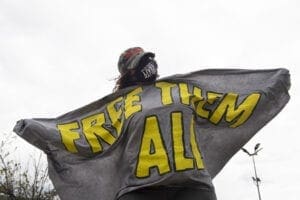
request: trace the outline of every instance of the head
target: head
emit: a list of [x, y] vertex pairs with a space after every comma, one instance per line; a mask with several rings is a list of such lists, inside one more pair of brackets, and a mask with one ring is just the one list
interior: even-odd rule
[[134, 47], [126, 50], [120, 55], [118, 64], [118, 68], [120, 75], [117, 81], [116, 86], [114, 90], [118, 90], [129, 86], [145, 84], [151, 83], [155, 81], [158, 76], [157, 71], [157, 64], [154, 58], [156, 54], [149, 52], [144, 52], [143, 48], [138, 47]]

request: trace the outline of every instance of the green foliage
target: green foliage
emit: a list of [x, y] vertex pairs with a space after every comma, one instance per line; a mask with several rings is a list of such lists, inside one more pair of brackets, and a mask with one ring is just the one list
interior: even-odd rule
[[26, 199], [35, 200], [55, 200], [59, 199], [54, 188], [49, 179], [47, 167], [43, 166], [41, 160], [42, 152], [38, 158], [31, 157], [31, 160], [28, 161], [27, 167], [23, 167], [21, 163], [15, 159], [12, 159], [12, 153], [16, 151], [16, 147], [14, 150], [8, 150], [13, 145], [11, 145], [15, 138], [10, 136], [5, 136], [0, 143], [0, 200], [28, 200]]

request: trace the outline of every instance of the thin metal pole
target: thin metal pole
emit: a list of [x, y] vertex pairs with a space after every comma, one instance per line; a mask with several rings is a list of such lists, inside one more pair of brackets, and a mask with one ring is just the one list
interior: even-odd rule
[[252, 157], [253, 165], [254, 165], [255, 177], [256, 184], [259, 198], [259, 200], [261, 200], [261, 196], [260, 192], [259, 183], [257, 182], [259, 182], [258, 178], [257, 173], [255, 162], [254, 155], [250, 156]]

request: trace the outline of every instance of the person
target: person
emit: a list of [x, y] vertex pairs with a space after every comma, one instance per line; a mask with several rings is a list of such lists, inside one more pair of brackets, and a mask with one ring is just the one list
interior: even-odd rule
[[148, 84], [154, 82], [158, 78], [157, 67], [157, 63], [154, 58], [155, 54], [151, 52], [146, 52], [140, 47], [134, 47], [128, 49], [121, 54], [119, 58], [118, 64], [118, 68], [120, 75], [116, 83], [114, 90], [115, 91], [131, 86], [135, 85]]
[[288, 92], [290, 86], [289, 71], [285, 69], [255, 70], [235, 69], [210, 69], [174, 75], [158, 79], [158, 66], [153, 52], [145, 52], [141, 47], [134, 47], [128, 49], [120, 55], [118, 66], [120, 75], [116, 82], [114, 92], [94, 102], [54, 118], [35, 118], [18, 120], [14, 128], [15, 133], [47, 154], [49, 175], [61, 200], [92, 200], [96, 199], [109, 200], [216, 200], [216, 196], [212, 180], [222, 169], [234, 154], [238, 152], [256, 133], [280, 112], [290, 99]]
[[[189, 200], [216, 200], [215, 191], [210, 179], [206, 173], [206, 177], [203, 179], [209, 180], [207, 184], [196, 182], [192, 184], [185, 179], [179, 180], [170, 184], [164, 184], [160, 186], [146, 186], [136, 190], [127, 193], [121, 196], [119, 200]], [[118, 63], [118, 69], [121, 75], [118, 77], [114, 91], [118, 91], [127, 87], [133, 86], [137, 86], [148, 85], [153, 83], [157, 80], [158, 76], [158, 67], [157, 63], [155, 59], [155, 54], [151, 52], [146, 52], [140, 47], [133, 47], [126, 50], [120, 55]], [[179, 107], [174, 107], [177, 112]], [[177, 175], [181, 173], [176, 171]]]

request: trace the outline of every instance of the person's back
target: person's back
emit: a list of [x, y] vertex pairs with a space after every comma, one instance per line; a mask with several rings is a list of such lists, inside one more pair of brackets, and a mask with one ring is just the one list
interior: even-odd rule
[[[120, 75], [115, 88], [116, 91], [131, 86], [137, 86], [136, 90], [142, 103], [143, 108], [133, 116], [128, 124], [125, 133], [126, 137], [126, 144], [124, 144], [124, 151], [121, 163], [128, 163], [121, 167], [127, 170], [123, 177], [124, 187], [119, 200], [154, 200], [215, 200], [216, 197], [209, 173], [204, 169], [200, 152], [194, 131], [194, 110], [193, 106], [182, 105], [180, 101], [176, 101], [170, 106], [163, 105], [160, 100], [162, 92], [158, 89], [149, 96], [147, 92], [147, 85], [152, 88], [157, 76], [157, 64], [154, 58], [154, 54], [149, 52], [144, 52], [142, 48], [138, 47], [134, 47], [126, 50], [119, 58], [118, 66]], [[160, 130], [159, 123], [164, 123], [169, 129]], [[165, 87], [158, 82], [157, 87]], [[189, 126], [183, 127], [183, 123], [188, 123]], [[140, 90], [138, 86], [142, 86], [144, 91]], [[141, 120], [145, 123], [136, 123]], [[171, 124], [175, 122], [178, 126]], [[158, 137], [162, 137], [159, 139], [154, 139]], [[173, 98], [181, 98], [178, 96]], [[173, 130], [175, 126], [177, 129]]]

